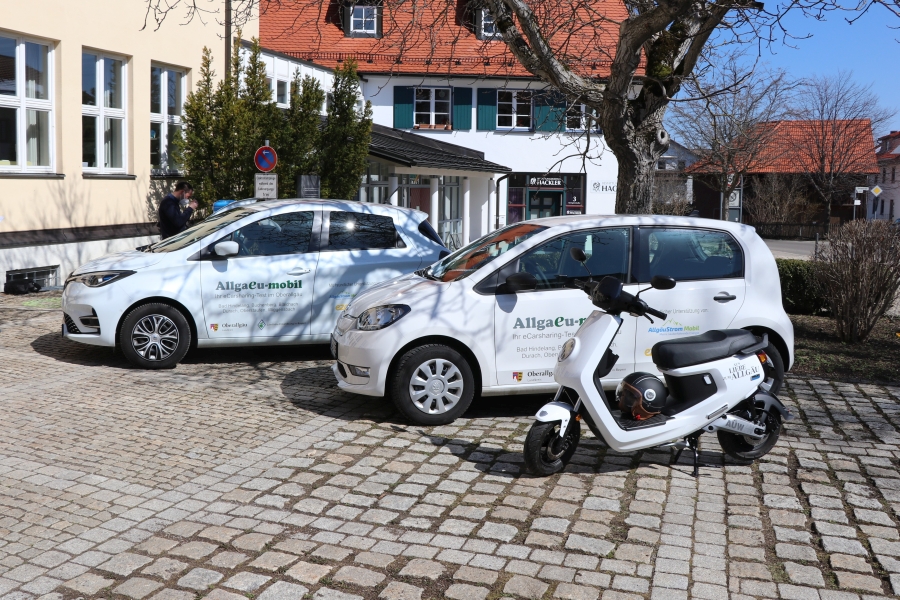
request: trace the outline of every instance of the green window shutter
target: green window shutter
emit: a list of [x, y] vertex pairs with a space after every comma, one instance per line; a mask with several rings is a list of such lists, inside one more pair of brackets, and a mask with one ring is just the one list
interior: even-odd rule
[[394, 86], [394, 120], [393, 127], [397, 129], [409, 129], [413, 128], [414, 122], [413, 106], [414, 102], [414, 88], [407, 86]]
[[461, 130], [466, 131], [471, 130], [472, 124], [472, 88], [454, 87], [452, 91], [453, 104], [452, 119], [452, 126], [454, 130]]
[[477, 93], [477, 130], [482, 130], [487, 131], [496, 130], [497, 110], [497, 92], [496, 88], [478, 88]]
[[557, 92], [550, 92], [536, 95], [534, 101], [534, 127], [535, 131], [548, 132], [560, 132], [565, 130], [565, 122], [566, 102], [564, 97]]

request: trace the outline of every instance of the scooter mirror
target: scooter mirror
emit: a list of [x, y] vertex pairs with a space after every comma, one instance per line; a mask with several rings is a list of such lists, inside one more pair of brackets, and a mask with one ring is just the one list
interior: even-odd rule
[[570, 247], [570, 256], [576, 261], [580, 263], [584, 263], [587, 259], [585, 252], [581, 248], [575, 247]]
[[513, 293], [521, 291], [528, 291], [536, 289], [538, 281], [532, 274], [525, 272], [521, 272], [519, 273], [515, 273], [506, 278], [505, 283], [505, 291], [508, 293]]
[[655, 289], [664, 290], [668, 290], [674, 288], [677, 282], [671, 276], [656, 275], [651, 278], [650, 286]]

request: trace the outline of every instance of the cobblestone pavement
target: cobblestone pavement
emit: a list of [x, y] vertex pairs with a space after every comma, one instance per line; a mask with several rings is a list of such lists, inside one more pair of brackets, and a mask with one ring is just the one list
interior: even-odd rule
[[171, 372], [135, 371], [110, 350], [77, 345], [59, 338], [60, 312], [2, 299], [0, 311], [0, 598], [218, 600], [482, 599], [499, 597], [589, 599], [769, 598], [838, 600], [880, 597], [900, 592], [900, 474], [900, 389], [791, 379], [786, 399], [799, 413], [769, 457], [751, 466], [724, 465], [715, 438], [705, 439], [701, 478], [692, 479], [686, 456], [676, 465], [670, 451], [653, 450], [629, 454], [611, 452], [587, 433], [567, 473], [541, 479], [521, 476], [521, 443], [542, 398], [486, 399], [453, 426], [422, 428], [401, 422], [386, 401], [349, 396], [335, 388], [325, 353], [319, 348], [201, 351]]

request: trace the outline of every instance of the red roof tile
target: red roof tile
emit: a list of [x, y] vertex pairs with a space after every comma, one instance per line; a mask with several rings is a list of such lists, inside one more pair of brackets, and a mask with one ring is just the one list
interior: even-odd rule
[[[382, 39], [346, 37], [341, 26], [340, 5], [335, 1], [325, 4], [317, 2], [270, 3], [260, 16], [260, 40], [263, 47], [332, 68], [348, 58], [356, 58], [361, 73], [425, 74], [486, 77], [535, 77], [520, 65], [502, 41], [482, 41], [469, 29], [460, 24], [465, 0], [423, 3], [415, 3], [416, 13], [406, 8], [409, 4], [385, 2]], [[589, 9], [610, 21], [588, 23], [587, 17], [580, 27], [562, 13], [558, 22], [547, 28], [550, 43], [565, 59], [570, 68], [584, 76], [607, 77], [618, 40], [618, 21], [626, 19], [628, 14], [621, 0], [590, 0]], [[573, 10], [585, 11], [584, 4], [573, 4]], [[413, 16], [422, 26], [413, 26]]]
[[[769, 130], [760, 137], [765, 140], [763, 148], [747, 160], [753, 163], [746, 169], [749, 174], [783, 173], [807, 173], [819, 171], [816, 162], [824, 156], [826, 165], [836, 165], [843, 173], [862, 174], [879, 173], [875, 151], [875, 146], [870, 120], [830, 121], [811, 120], [777, 121], [762, 123], [757, 127]], [[702, 159], [687, 169], [696, 173], [711, 172], [715, 170], [710, 159]]]

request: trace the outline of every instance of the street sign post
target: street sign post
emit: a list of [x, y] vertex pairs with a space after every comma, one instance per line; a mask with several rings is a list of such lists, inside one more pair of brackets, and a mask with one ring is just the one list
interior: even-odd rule
[[258, 173], [255, 176], [255, 191], [254, 196], [259, 199], [277, 199], [277, 193], [278, 185], [277, 180], [278, 174]]
[[255, 166], [264, 173], [267, 173], [273, 170], [277, 164], [277, 155], [274, 149], [267, 145], [259, 148], [256, 152], [254, 158]]

